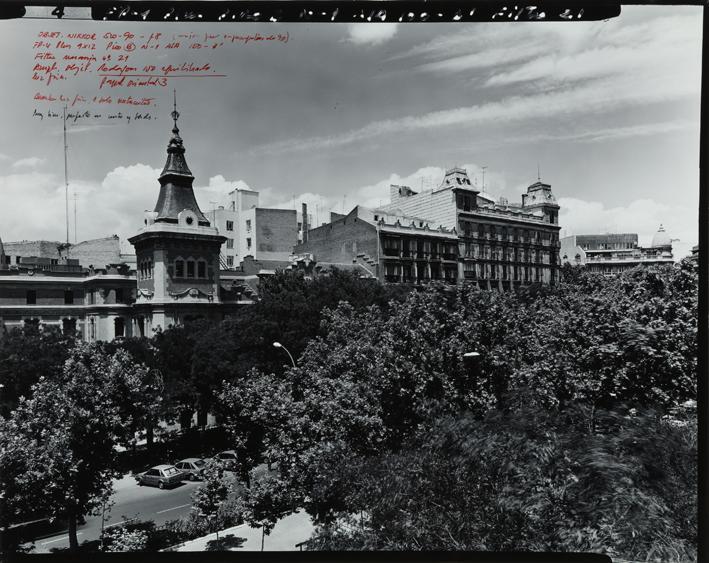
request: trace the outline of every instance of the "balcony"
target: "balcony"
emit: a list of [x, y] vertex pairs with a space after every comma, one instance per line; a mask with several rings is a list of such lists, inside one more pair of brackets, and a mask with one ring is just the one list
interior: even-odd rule
[[385, 276], [385, 281], [388, 283], [399, 283], [401, 280], [401, 275], [387, 274]]
[[414, 255], [414, 253], [408, 249], [404, 249], [401, 254], [401, 258], [406, 259], [413, 259]]
[[385, 248], [387, 247], [383, 248], [383, 252], [384, 256], [391, 257], [399, 257], [400, 255], [400, 249], [398, 248]]
[[458, 257], [457, 253], [453, 252], [444, 252], [442, 255], [443, 260], [452, 261], [456, 261]]
[[464, 278], [467, 279], [476, 279], [476, 275], [475, 271], [464, 271]]

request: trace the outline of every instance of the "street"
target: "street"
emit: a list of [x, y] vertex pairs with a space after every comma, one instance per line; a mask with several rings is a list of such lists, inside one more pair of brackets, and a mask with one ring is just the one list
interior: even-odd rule
[[[105, 528], [121, 524], [124, 520], [153, 520], [157, 525], [187, 514], [191, 507], [191, 493], [201, 483], [185, 481], [175, 488], [161, 490], [155, 487], [139, 486], [131, 475], [127, 475], [122, 478], [114, 481], [114, 493], [111, 500], [116, 504], [106, 508], [106, 521]], [[77, 533], [79, 543], [100, 538], [101, 530], [101, 514], [93, 516], [86, 516], [86, 524], [78, 526]], [[65, 531], [55, 535], [35, 540], [35, 548], [33, 553], [47, 553], [54, 549], [69, 547], [68, 535]]]

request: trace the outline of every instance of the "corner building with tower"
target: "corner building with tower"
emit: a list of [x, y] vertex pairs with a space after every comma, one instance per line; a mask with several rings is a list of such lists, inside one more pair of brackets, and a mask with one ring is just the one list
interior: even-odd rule
[[85, 341], [110, 340], [117, 337], [150, 336], [153, 330], [199, 318], [220, 320], [243, 305], [252, 303], [253, 292], [234, 275], [223, 278], [220, 274], [219, 251], [225, 239], [199, 209], [193, 190], [194, 178], [186, 162], [184, 145], [177, 126], [178, 114], [176, 107], [172, 114], [174, 122], [165, 165], [159, 177], [160, 190], [154, 210], [145, 214], [143, 229], [129, 240], [136, 252], [135, 264], [117, 263], [87, 267], [76, 258], [71, 258], [71, 248], [64, 248], [65, 256], [54, 258], [41, 256], [17, 257], [17, 264], [11, 264], [0, 242], [0, 332], [30, 324], [59, 326], [64, 332], [78, 332]]
[[559, 206], [549, 184], [538, 181], [527, 188], [519, 203], [512, 203], [502, 197], [496, 200], [472, 184], [465, 169], [453, 168], [446, 171], [438, 188], [417, 193], [408, 186], [390, 185], [390, 203], [374, 209], [358, 206], [350, 212], [308, 232], [307, 242], [296, 247], [296, 254], [310, 254], [318, 264], [355, 265], [383, 282], [417, 284], [440, 280], [449, 283], [472, 283], [482, 288], [506, 290], [534, 283], [553, 285], [559, 278]]

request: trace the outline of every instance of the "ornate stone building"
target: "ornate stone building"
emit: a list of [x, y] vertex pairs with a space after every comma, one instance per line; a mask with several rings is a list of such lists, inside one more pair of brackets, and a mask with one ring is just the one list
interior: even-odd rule
[[220, 287], [220, 269], [219, 256], [222, 243], [226, 240], [202, 213], [196, 201], [192, 186], [194, 179], [185, 159], [185, 150], [177, 124], [179, 114], [175, 108], [172, 113], [174, 124], [167, 150], [167, 160], [159, 178], [160, 190], [154, 211], [146, 213], [143, 230], [128, 240], [136, 249], [137, 285], [134, 322], [136, 330], [141, 333], [155, 328], [178, 324], [195, 317], [217, 319], [223, 316], [225, 306], [235, 299]]
[[319, 264], [357, 264], [372, 276], [389, 283], [421, 283], [438, 280], [454, 283], [466, 282], [493, 289], [509, 289], [533, 283], [554, 284], [558, 278], [559, 258], [559, 244], [558, 205], [549, 185], [539, 181], [529, 186], [520, 203], [511, 203], [502, 198], [495, 200], [471, 184], [466, 171], [460, 167], [447, 170], [439, 188], [418, 193], [407, 186], [392, 185], [390, 189], [391, 202], [375, 210], [358, 206], [349, 213], [308, 232], [307, 243], [296, 246], [296, 254], [310, 253]]
[[614, 275], [635, 267], [639, 265], [652, 265], [673, 264], [672, 240], [661, 224], [658, 231], [654, 234], [649, 248], [639, 246], [637, 233], [627, 233], [580, 235], [574, 235], [562, 238], [561, 243], [562, 264], [568, 263], [575, 266], [585, 266], [588, 270], [601, 273], [605, 275]]

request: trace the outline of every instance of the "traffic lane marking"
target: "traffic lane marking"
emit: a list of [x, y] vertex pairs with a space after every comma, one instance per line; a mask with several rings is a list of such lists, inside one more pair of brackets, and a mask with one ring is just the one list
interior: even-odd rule
[[[56, 539], [47, 541], [41, 543], [41, 545], [45, 545], [51, 543], [64, 540], [69, 539], [69, 535], [67, 535]], [[79, 532], [75, 535], [82, 535], [83, 533], [84, 532]]]
[[121, 525], [132, 521], [137, 519], [137, 517], [135, 517], [133, 518], [127, 519], [125, 520], [104, 526], [104, 530], [105, 529], [115, 526]]
[[161, 514], [170, 511], [186, 507], [192, 505], [192, 503], [189, 503], [166, 509], [159, 511], [156, 512], [156, 514]]

